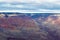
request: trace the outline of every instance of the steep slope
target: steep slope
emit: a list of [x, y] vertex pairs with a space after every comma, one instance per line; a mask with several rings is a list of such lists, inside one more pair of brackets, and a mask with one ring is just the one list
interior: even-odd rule
[[[11, 15], [13, 16], [3, 17], [4, 16], [0, 17], [0, 39], [3, 40], [7, 40], [11, 39], [16, 40], [60, 40], [60, 31], [59, 33], [60, 29], [60, 20], [59, 22], [60, 18], [60, 17], [56, 16], [48, 16], [44, 17], [46, 16], [42, 16], [40, 15], [42, 14], [37, 14], [41, 16], [39, 16], [38, 17], [34, 15], [35, 16], [30, 17], [32, 16], [28, 16], [25, 14], [16, 16]], [[45, 13], [45, 15], [46, 15], [46, 14]]]

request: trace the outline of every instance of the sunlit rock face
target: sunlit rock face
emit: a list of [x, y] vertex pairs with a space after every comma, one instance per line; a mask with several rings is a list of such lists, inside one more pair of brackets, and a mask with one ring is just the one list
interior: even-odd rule
[[52, 24], [59, 24], [60, 20], [59, 22], [60, 18], [59, 16], [49, 16], [46, 21], [46, 22], [50, 22]]
[[55, 35], [58, 35], [60, 38], [60, 31], [59, 33], [60, 27], [60, 16], [49, 16], [45, 22], [45, 26], [46, 24], [48, 28], [53, 32], [55, 31]]
[[[28, 15], [23, 13], [24, 14], [2, 14], [4, 15], [0, 17], [0, 39], [3, 40], [10, 40], [8, 39], [13, 40], [60, 40], [60, 16], [51, 16], [50, 14], [46, 15], [48, 14], [32, 14], [34, 15], [30, 14], [29, 13], [29, 17]], [[31, 15], [32, 15], [32, 16], [31, 17]], [[39, 15], [40, 15], [40, 16], [39, 17]], [[43, 17], [43, 15], [44, 15], [44, 16]]]
[[[54, 16], [55, 14], [54, 15], [50, 15], [45, 18], [44, 16], [40, 17], [37, 18], [36, 21], [38, 24], [40, 28], [42, 28], [43, 31], [48, 32], [46, 33], [47, 35], [47, 40], [56, 40], [60, 40], [60, 31], [59, 33], [60, 29], [60, 16], [56, 16], [58, 15]], [[44, 15], [46, 15], [45, 13]], [[60, 15], [60, 14], [59, 13], [59, 15]], [[49, 38], [50, 39], [48, 39], [48, 38]], [[45, 39], [44, 38], [44, 40], [45, 40]]]

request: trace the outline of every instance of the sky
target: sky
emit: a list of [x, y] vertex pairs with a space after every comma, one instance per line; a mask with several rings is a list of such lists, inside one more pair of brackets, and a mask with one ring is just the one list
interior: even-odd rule
[[0, 0], [0, 12], [15, 12], [28, 13], [60, 13], [60, 0]]

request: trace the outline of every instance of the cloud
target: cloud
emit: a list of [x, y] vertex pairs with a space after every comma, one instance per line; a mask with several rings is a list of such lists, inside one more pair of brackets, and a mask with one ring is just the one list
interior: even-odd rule
[[29, 13], [29, 12], [32, 13], [39, 13], [43, 12], [41, 13], [48, 12], [54, 12], [52, 13], [58, 12], [56, 13], [60, 12], [60, 0], [0, 0], [0, 11], [8, 11], [6, 10], [11, 11], [12, 10], [16, 11], [16, 10], [20, 12], [22, 12], [26, 13], [24, 12]]
[[55, 1], [55, 3], [60, 1], [60, 0], [0, 0], [0, 2], [19, 2], [30, 3], [34, 3], [32, 2], [37, 3], [41, 3], [46, 2], [50, 2], [54, 3]]

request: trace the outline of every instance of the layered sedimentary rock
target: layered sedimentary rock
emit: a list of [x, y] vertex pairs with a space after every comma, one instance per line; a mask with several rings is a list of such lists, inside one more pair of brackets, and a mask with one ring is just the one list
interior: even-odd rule
[[[0, 17], [0, 39], [3, 40], [10, 40], [8, 39], [13, 40], [60, 40], [60, 20], [59, 22], [60, 18], [59, 16], [49, 16], [45, 18], [44, 19], [44, 15], [43, 17], [39, 16], [41, 17], [36, 17], [36, 19], [32, 18], [34, 16], [30, 17], [32, 16], [28, 16], [25, 14], [23, 15], [16, 16], [18, 15], [10, 16], [6, 16], [8, 15]], [[39, 15], [40, 15], [40, 14], [39, 13]]]

